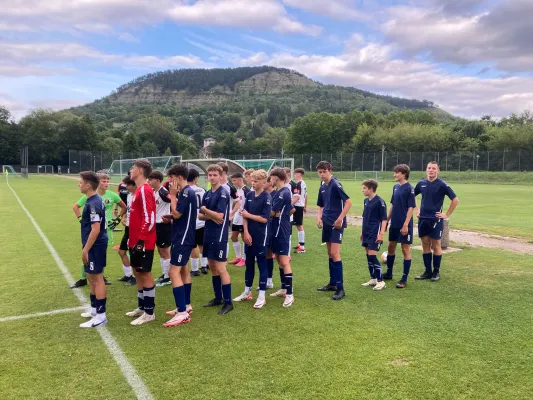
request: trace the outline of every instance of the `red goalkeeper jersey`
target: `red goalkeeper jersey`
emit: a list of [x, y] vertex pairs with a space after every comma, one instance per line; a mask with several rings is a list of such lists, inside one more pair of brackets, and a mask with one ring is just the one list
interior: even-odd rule
[[154, 250], [156, 242], [156, 203], [153, 189], [147, 183], [136, 189], [131, 206], [129, 218], [129, 236], [128, 247], [133, 248], [139, 240], [143, 240], [145, 244], [145, 250]]

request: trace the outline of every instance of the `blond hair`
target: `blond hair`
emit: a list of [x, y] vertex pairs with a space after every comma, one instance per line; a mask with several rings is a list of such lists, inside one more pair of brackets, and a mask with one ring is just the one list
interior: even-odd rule
[[211, 164], [213, 165], [209, 165], [207, 169], [207, 172], [213, 171], [217, 171], [221, 176], [223, 172], [223, 167], [218, 164]]
[[[244, 171], [244, 176], [248, 176], [253, 174], [255, 170], [256, 169], [248, 169]], [[264, 170], [259, 170], [262, 171]]]
[[267, 174], [265, 170], [261, 169], [260, 169], [251, 173], [252, 179], [257, 180], [266, 180], [267, 178]]

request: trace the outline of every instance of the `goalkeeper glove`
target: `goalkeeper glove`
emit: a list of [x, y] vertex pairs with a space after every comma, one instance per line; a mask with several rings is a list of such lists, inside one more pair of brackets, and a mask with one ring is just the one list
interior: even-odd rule
[[113, 229], [117, 227], [121, 222], [121, 218], [119, 217], [115, 217], [117, 218], [112, 219], [108, 226], [109, 229]]
[[81, 215], [77, 217], [79, 223], [83, 222], [82, 221], [82, 216]]

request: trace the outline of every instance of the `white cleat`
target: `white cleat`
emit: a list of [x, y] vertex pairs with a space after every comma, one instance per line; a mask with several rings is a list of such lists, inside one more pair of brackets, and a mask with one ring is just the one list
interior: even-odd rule
[[172, 316], [175, 316], [177, 313], [177, 309], [172, 310], [168, 311], [167, 310], [166, 315]]
[[95, 318], [94, 316], [92, 319], [86, 322], [79, 325], [82, 328], [94, 328], [100, 326], [106, 325], [107, 323], [107, 319], [103, 319], [103, 320]]
[[140, 325], [151, 322], [155, 320], [155, 314], [150, 315], [144, 312], [140, 317], [136, 319], [131, 322], [131, 325]]
[[238, 302], [244, 301], [248, 301], [253, 299], [253, 295], [250, 291], [249, 293], [243, 292], [242, 294], [237, 297], [233, 299], [233, 301]]
[[385, 281], [380, 281], [382, 282], [377, 282], [373, 289], [373, 290], [378, 291], [383, 289], [387, 286], [386, 285]]
[[133, 317], [138, 317], [144, 314], [144, 310], [142, 310], [138, 308], [137, 308], [134, 310], [126, 313], [126, 316]]
[[83, 318], [93, 318], [97, 315], [95, 314], [93, 314], [89, 311], [85, 312], [84, 312], [79, 315]]
[[190, 305], [186, 305], [186, 311], [190, 316], [193, 312], [193, 309], [191, 305], [189, 304]]
[[284, 303], [283, 302], [283, 307], [291, 307], [294, 303], [294, 296], [292, 295], [286, 295]]
[[190, 317], [188, 313], [177, 313], [172, 319], [162, 325], [165, 327], [171, 327], [180, 325], [185, 324], [190, 322]]
[[253, 306], [254, 309], [260, 309], [266, 305], [266, 299], [264, 298], [258, 297], [254, 305]]
[[360, 285], [366, 287], [371, 287], [376, 286], [377, 282], [377, 280], [375, 279], [370, 279], [369, 281], [362, 284]]
[[279, 289], [279, 290], [269, 295], [272, 297], [285, 297], [286, 295], [286, 289]]

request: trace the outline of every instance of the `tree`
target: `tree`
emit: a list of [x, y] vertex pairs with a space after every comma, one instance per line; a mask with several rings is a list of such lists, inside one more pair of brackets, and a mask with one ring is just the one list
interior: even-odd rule
[[163, 155], [166, 156], [172, 156], [172, 153], [170, 147], [167, 147], [167, 148], [164, 153]]
[[17, 163], [21, 146], [21, 139], [17, 125], [11, 119], [10, 112], [4, 107], [0, 106], [0, 159], [2, 164], [12, 164]]
[[156, 145], [152, 142], [144, 142], [141, 146], [141, 150], [143, 154], [147, 154], [150, 156], [156, 156], [159, 154], [160, 154]]
[[141, 142], [152, 142], [156, 147], [158, 153], [163, 153], [172, 141], [175, 133], [175, 122], [170, 118], [154, 114], [153, 115], [149, 115], [138, 120], [132, 125], [132, 130], [139, 138]]
[[345, 122], [344, 116], [340, 114], [318, 113], [313, 113], [295, 120], [288, 130], [288, 146], [291, 151], [297, 153], [336, 152], [349, 143], [352, 136], [349, 127]]
[[60, 149], [59, 130], [58, 117], [52, 110], [36, 109], [26, 116], [22, 118], [19, 124], [21, 136], [22, 145], [28, 145], [29, 151], [29, 164], [35, 164], [55, 163], [61, 158]]
[[139, 147], [139, 142], [136, 135], [135, 134], [130, 132], [131, 133], [127, 133], [124, 137], [123, 144], [123, 152], [126, 153], [136, 154], [139, 153], [140, 148]]
[[123, 141], [119, 139], [112, 137], [107, 137], [103, 142], [102, 146], [105, 151], [115, 153], [121, 153], [123, 148]]

